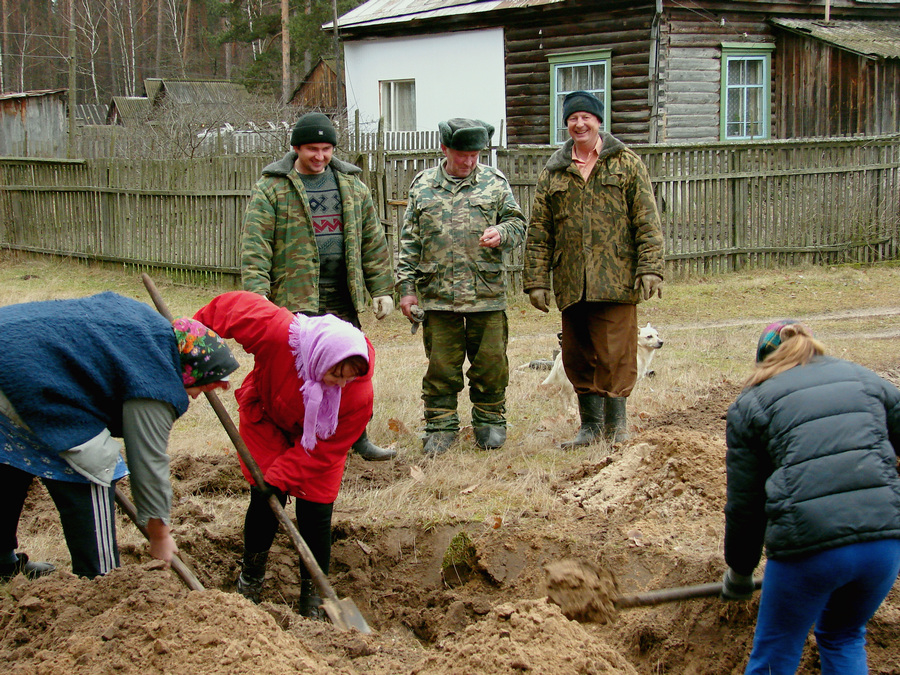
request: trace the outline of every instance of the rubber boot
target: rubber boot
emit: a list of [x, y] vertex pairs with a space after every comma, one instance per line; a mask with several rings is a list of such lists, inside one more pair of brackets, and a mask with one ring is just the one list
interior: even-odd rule
[[577, 395], [581, 424], [574, 440], [564, 442], [560, 445], [564, 449], [568, 449], [586, 446], [603, 439], [607, 398], [594, 393]]
[[612, 443], [621, 443], [629, 438], [629, 434], [627, 428], [626, 397], [610, 397], [607, 401], [605, 414], [604, 433], [607, 440]]
[[423, 442], [423, 453], [428, 456], [437, 456], [445, 453], [455, 441], [457, 436], [456, 432], [444, 431], [428, 432]]
[[474, 427], [474, 434], [476, 446], [482, 449], [498, 449], [502, 447], [506, 440], [507, 430], [505, 426], [491, 425], [479, 426]]
[[476, 394], [472, 391], [472, 420], [475, 442], [476, 446], [482, 449], [498, 449], [505, 443], [507, 434], [505, 414], [505, 397], [504, 392], [483, 392]]
[[53, 564], [44, 562], [31, 562], [25, 553], [16, 553], [17, 562], [4, 564], [0, 564], [0, 582], [5, 582], [10, 580], [15, 576], [20, 573], [31, 579], [35, 579], [51, 573], [56, 569]]
[[383, 461], [391, 459], [396, 456], [396, 451], [392, 449], [381, 448], [370, 441], [367, 435], [367, 430], [364, 430], [359, 439], [353, 444], [352, 449], [365, 460], [370, 461]]
[[423, 451], [425, 455], [433, 457], [445, 453], [457, 438], [459, 427], [459, 419], [457, 409], [457, 395], [435, 397], [423, 396], [425, 423], [425, 437], [423, 441]]
[[238, 592], [252, 602], [258, 604], [260, 600], [262, 588], [269, 551], [249, 554], [245, 552], [244, 556], [240, 563], [242, 570], [237, 580], [236, 586]]
[[298, 599], [298, 614], [305, 617], [319, 621], [326, 621], [326, 614], [323, 608], [321, 599], [312, 579], [301, 579], [300, 595]]

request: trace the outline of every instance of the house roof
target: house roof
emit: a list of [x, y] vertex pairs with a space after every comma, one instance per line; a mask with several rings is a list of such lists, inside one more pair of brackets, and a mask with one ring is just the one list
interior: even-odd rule
[[76, 119], [87, 125], [106, 125], [109, 106], [108, 104], [76, 104]]
[[113, 116], [117, 114], [119, 123], [126, 125], [130, 123], [143, 123], [148, 117], [150, 110], [150, 102], [148, 98], [138, 97], [114, 96], [108, 110], [107, 119], [108, 124], [113, 121]]
[[9, 100], [23, 98], [29, 98], [49, 96], [65, 93], [69, 90], [65, 89], [46, 89], [44, 90], [33, 90], [22, 92], [10, 92], [0, 94], [0, 100]]
[[164, 92], [167, 98], [176, 104], [202, 104], [207, 103], [214, 104], [232, 102], [246, 99], [251, 96], [243, 85], [226, 81], [212, 80], [179, 80], [148, 78], [144, 83], [147, 96], [154, 104], [158, 103], [157, 97]]
[[[566, 0], [370, 0], [338, 18], [338, 26], [342, 29], [400, 23], [508, 9], [516, 9], [557, 4]], [[333, 22], [328, 22], [323, 28], [333, 28]]]
[[900, 59], [900, 21], [883, 21], [837, 20], [827, 22], [818, 20], [773, 18], [771, 23], [796, 33], [805, 35], [848, 51], [872, 58], [886, 58]]

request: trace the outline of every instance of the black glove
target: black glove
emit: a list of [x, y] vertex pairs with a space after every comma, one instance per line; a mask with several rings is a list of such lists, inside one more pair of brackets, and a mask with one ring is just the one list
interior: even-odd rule
[[755, 590], [754, 580], [752, 575], [742, 575], [737, 573], [729, 567], [724, 574], [722, 584], [722, 590], [719, 597], [724, 600], [748, 600], [752, 597]]

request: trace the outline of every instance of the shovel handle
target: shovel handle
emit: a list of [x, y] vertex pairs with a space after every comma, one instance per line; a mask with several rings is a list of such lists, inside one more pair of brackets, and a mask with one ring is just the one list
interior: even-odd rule
[[[691, 599], [720, 596], [724, 585], [720, 582], [704, 584], [658, 590], [617, 597], [614, 604], [619, 608], [639, 607]], [[763, 579], [757, 577], [754, 581], [754, 590], [760, 590]]]
[[[191, 590], [205, 590], [202, 584], [184, 562], [179, 558], [177, 554], [173, 554], [171, 562], [171, 567]], [[136, 509], [130, 500], [125, 495], [118, 486], [115, 489], [115, 497], [116, 501], [122, 510], [148, 540], [150, 540], [149, 532], [145, 527], [139, 524]]]

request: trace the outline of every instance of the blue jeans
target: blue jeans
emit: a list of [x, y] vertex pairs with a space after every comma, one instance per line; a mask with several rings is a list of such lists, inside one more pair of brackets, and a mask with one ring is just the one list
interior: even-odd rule
[[886, 539], [848, 545], [789, 560], [769, 560], [766, 565], [753, 648], [744, 675], [795, 675], [809, 629], [814, 624], [822, 675], [864, 675], [868, 672], [865, 647], [866, 625], [892, 587], [900, 569], [900, 539]]

